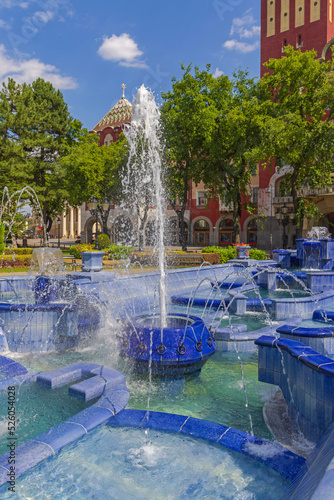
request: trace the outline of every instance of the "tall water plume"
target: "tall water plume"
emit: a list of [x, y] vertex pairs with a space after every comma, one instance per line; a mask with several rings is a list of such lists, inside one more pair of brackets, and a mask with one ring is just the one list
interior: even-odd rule
[[123, 181], [123, 187], [126, 197], [135, 208], [139, 219], [139, 247], [141, 248], [144, 235], [144, 226], [150, 206], [155, 206], [156, 245], [158, 250], [160, 275], [159, 292], [161, 332], [167, 325], [166, 298], [166, 281], [164, 239], [164, 208], [165, 200], [162, 182], [162, 150], [160, 112], [156, 104], [153, 93], [142, 85], [138, 90], [133, 106], [131, 125], [125, 132], [129, 145], [129, 155], [126, 172]]

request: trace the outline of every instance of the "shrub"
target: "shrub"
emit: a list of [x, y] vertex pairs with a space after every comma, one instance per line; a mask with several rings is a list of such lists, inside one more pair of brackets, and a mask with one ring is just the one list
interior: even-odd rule
[[107, 258], [111, 260], [119, 260], [123, 259], [128, 258], [130, 253], [134, 251], [134, 247], [132, 246], [128, 246], [121, 244], [110, 244], [108, 248], [106, 248], [107, 254]]
[[[25, 248], [20, 247], [16, 248], [10, 247], [5, 247], [4, 252], [7, 255], [31, 255], [33, 248]], [[2, 253], [1, 251], [0, 254]]]
[[94, 245], [92, 244], [81, 244], [77, 245], [71, 245], [70, 248], [70, 254], [74, 256], [77, 259], [81, 259], [81, 255], [80, 252], [87, 251], [94, 251], [95, 249]]
[[265, 251], [254, 248], [251, 248], [249, 252], [249, 256], [251, 259], [260, 260], [266, 260], [266, 253]]
[[227, 262], [228, 260], [237, 258], [236, 257], [236, 248], [231, 246], [226, 247], [210, 246], [212, 247], [207, 247], [203, 248], [202, 253], [204, 254], [211, 253], [215, 253], [220, 255], [220, 263], [222, 264]]
[[105, 234], [99, 234], [98, 237], [98, 245], [100, 249], [107, 249], [111, 244], [111, 242], [109, 236]]
[[12, 255], [4, 255], [0, 257], [0, 267], [5, 268], [17, 268], [30, 267], [31, 263], [31, 257], [26, 255], [20, 255], [16, 256]]
[[158, 262], [158, 256], [151, 251], [144, 251], [140, 252], [132, 252], [129, 254], [130, 262], [133, 263], [139, 263], [140, 265], [147, 266], [157, 266]]
[[205, 261], [208, 262], [213, 265], [216, 265], [221, 263], [221, 255], [218, 253], [205, 253], [203, 256]]

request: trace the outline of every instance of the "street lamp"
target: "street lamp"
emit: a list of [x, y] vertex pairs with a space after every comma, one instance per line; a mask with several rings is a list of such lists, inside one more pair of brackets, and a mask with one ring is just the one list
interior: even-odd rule
[[103, 225], [105, 222], [106, 224], [106, 220], [109, 214], [110, 206], [110, 204], [107, 198], [105, 197], [103, 201], [99, 201], [96, 196], [92, 196], [87, 204], [89, 212], [91, 213], [91, 215], [96, 217], [96, 230], [95, 249], [97, 250], [99, 249], [98, 242], [98, 218], [99, 212], [101, 215]]
[[58, 234], [58, 248], [60, 248], [60, 226], [61, 220], [59, 216], [57, 218]]
[[287, 247], [288, 241], [288, 237], [286, 233], [286, 228], [288, 224], [293, 223], [294, 218], [295, 214], [293, 209], [291, 206], [290, 210], [286, 205], [286, 203], [284, 203], [282, 207], [277, 209], [275, 216], [277, 222], [283, 226], [283, 249], [285, 250]]

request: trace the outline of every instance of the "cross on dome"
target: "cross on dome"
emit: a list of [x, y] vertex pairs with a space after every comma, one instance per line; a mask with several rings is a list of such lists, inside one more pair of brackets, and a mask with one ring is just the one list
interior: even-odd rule
[[125, 98], [125, 94], [124, 93], [126, 86], [123, 82], [123, 84], [121, 86], [123, 90], [123, 93], [122, 98]]

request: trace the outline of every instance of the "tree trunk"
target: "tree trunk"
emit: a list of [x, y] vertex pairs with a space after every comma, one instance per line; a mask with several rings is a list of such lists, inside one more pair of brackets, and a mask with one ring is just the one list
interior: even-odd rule
[[180, 241], [182, 249], [182, 251], [187, 251], [186, 230], [185, 232], [186, 227], [184, 219], [184, 209], [180, 210], [175, 210], [176, 214], [177, 213], [179, 225], [180, 233]]
[[144, 249], [144, 227], [141, 220], [141, 222], [139, 228], [138, 242], [139, 250], [139, 251], [143, 251]]

